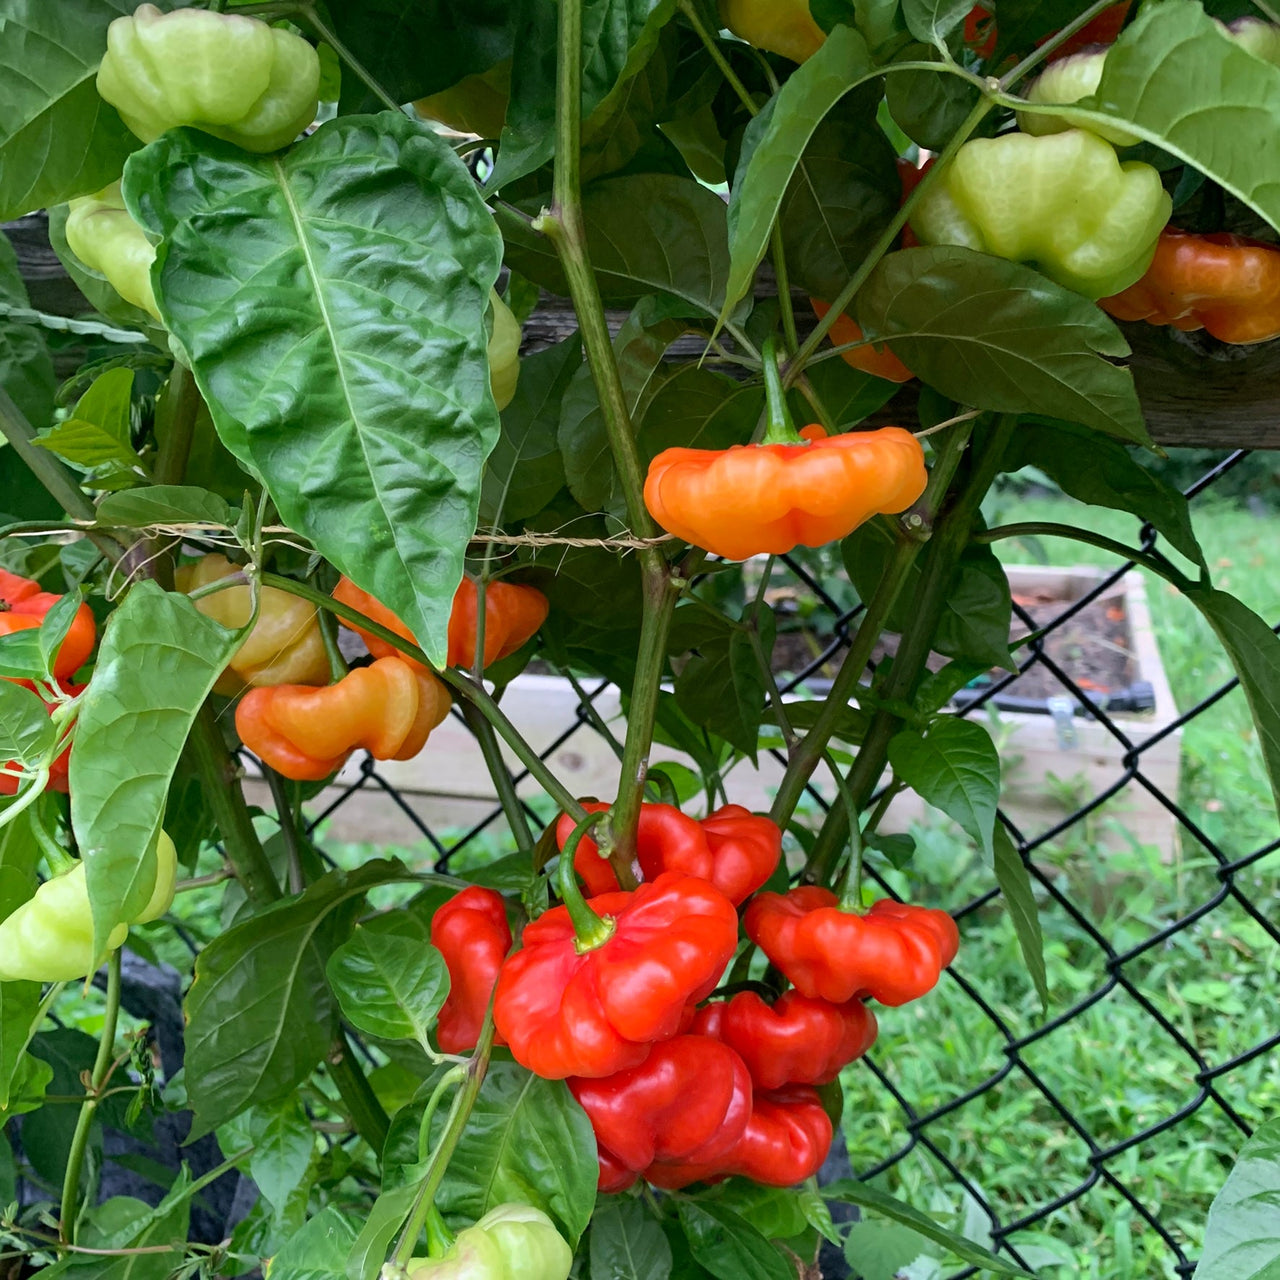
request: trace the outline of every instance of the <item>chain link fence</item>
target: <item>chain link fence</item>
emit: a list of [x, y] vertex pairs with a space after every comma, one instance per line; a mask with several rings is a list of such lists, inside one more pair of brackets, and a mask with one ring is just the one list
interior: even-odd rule
[[[1280, 949], [1280, 835], [1270, 814], [1222, 776], [1223, 805], [1249, 805], [1253, 822], [1214, 834], [1148, 762], [1186, 727], [1212, 721], [1229, 697], [1242, 698], [1233, 680], [1212, 688], [1158, 727], [1114, 714], [1114, 702], [1055, 652], [1054, 640], [1137, 570], [1131, 561], [1099, 573], [1093, 585], [1046, 620], [1015, 596], [1014, 613], [1030, 635], [1019, 654], [1019, 670], [966, 692], [959, 715], [990, 716], [999, 742], [1007, 711], [1037, 701], [1008, 693], [1031, 673], [1054, 691], [1041, 699], [1042, 724], [1053, 723], [1066, 699], [1078, 726], [1097, 725], [1113, 748], [1104, 754], [1111, 774], [1043, 828], [1003, 810], [999, 817], [1032, 875], [1050, 955], [1053, 1001], [1045, 1014], [1034, 999], [1008, 997], [1010, 979], [1026, 984], [995, 887], [968, 891], [969, 874], [910, 891], [952, 909], [962, 929], [962, 954], [937, 991], [908, 1010], [883, 1010], [881, 1041], [845, 1078], [847, 1151], [839, 1142], [824, 1176], [887, 1177], [889, 1188], [955, 1211], [957, 1224], [1021, 1265], [1044, 1275], [1192, 1276], [1205, 1212], [1239, 1145], [1280, 1096], [1280, 1000], [1274, 980]], [[498, 805], [465, 830], [436, 830], [368, 760], [356, 779], [315, 813], [313, 826], [333, 817], [358, 794], [381, 793], [431, 845], [442, 868], [474, 849], [503, 818]], [[787, 573], [826, 622], [826, 642], [780, 685], [784, 694], [811, 689], [847, 645], [861, 607], [842, 608], [847, 583], [820, 580], [807, 566], [788, 558]], [[582, 691], [576, 714], [541, 752], [547, 760], [580, 735], [597, 733], [591, 704], [610, 692], [597, 681]], [[1163, 833], [1146, 850], [1124, 829], [1135, 802], [1168, 818]], [[1192, 499], [1209, 492], [1246, 458], [1236, 450], [1187, 490]], [[947, 1270], [923, 1257], [900, 1275], [961, 1280], [977, 1269]], [[880, 891], [901, 893], [904, 880], [886, 864], [868, 868]], [[820, 784], [810, 787], [808, 817], [813, 823], [836, 797]], [[1180, 1000], [1179, 975], [1192, 968], [1198, 976], [1194, 1001]], [[824, 1276], [856, 1274], [842, 1258], [823, 1258]], [[1071, 1256], [1053, 1244], [1065, 1229], [1077, 1243]], [[1089, 864], [1091, 884], [1070, 872], [1073, 859]], [[927, 1071], [911, 1055], [923, 1043], [931, 1046]], [[1139, 888], [1112, 867], [1141, 868]], [[1266, 791], [1258, 755], [1252, 796]], [[1157, 534], [1148, 527], [1142, 545], [1154, 548]], [[1051, 771], [1043, 786], [1064, 785]], [[1133, 894], [1132, 912], [1116, 910]]]

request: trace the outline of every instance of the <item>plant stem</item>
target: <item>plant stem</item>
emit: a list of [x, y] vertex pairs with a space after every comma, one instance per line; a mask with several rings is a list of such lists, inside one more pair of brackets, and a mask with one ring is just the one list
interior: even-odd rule
[[288, 793], [285, 779], [273, 769], [264, 765], [263, 769], [277, 812], [277, 820], [288, 858], [288, 890], [290, 894], [300, 894], [305, 887], [302, 870], [300, 843], [291, 800]]
[[1143, 551], [1087, 529], [1051, 522], [1021, 522], [997, 527], [974, 534], [973, 541], [986, 544], [1006, 539], [1039, 536], [1049, 536], [1067, 538], [1098, 547], [1145, 568], [1181, 589], [1193, 584], [1188, 578], [1169, 564], [1161, 561]]
[[529, 826], [528, 817], [521, 802], [511, 775], [502, 756], [494, 728], [472, 703], [463, 701], [462, 710], [463, 717], [480, 747], [512, 834], [521, 853], [533, 853], [536, 842]]
[[803, 444], [786, 399], [786, 394], [777, 361], [777, 339], [771, 334], [765, 341], [762, 354], [762, 365], [766, 392], [767, 426], [761, 444]]
[[180, 484], [184, 477], [193, 439], [194, 430], [202, 400], [192, 373], [180, 364], [175, 363], [171, 372], [167, 391], [162, 404], [166, 427], [163, 438], [158, 440], [157, 452], [153, 468], [153, 480], [158, 485]]
[[932, 167], [910, 194], [844, 288], [789, 364], [783, 383], [788, 386], [793, 384], [832, 327], [848, 307], [881, 259], [892, 247], [922, 196], [950, 160], [994, 107], [994, 103], [984, 97], [974, 107], [959, 127]]
[[557, 883], [559, 895], [571, 918], [576, 936], [575, 947], [579, 954], [595, 949], [607, 942], [614, 932], [613, 922], [598, 915], [587, 903], [577, 882], [575, 867], [576, 854], [581, 841], [591, 827], [606, 817], [604, 811], [590, 815], [577, 825], [561, 851]]
[[786, 340], [788, 355], [794, 354], [799, 344], [782, 233], [781, 223], [775, 221], [771, 234], [771, 256], [773, 261], [784, 336]]
[[114, 1055], [114, 1045], [121, 995], [121, 954], [118, 948], [108, 957], [108, 976], [103, 1029], [88, 1088], [81, 1107], [68, 1156], [63, 1185], [59, 1228], [61, 1241], [74, 1245], [79, 1204], [80, 1180], [86, 1151], [100, 1092], [109, 1074]]
[[330, 1076], [349, 1112], [356, 1131], [375, 1153], [381, 1153], [385, 1144], [390, 1124], [389, 1118], [357, 1061], [349, 1038], [344, 1030], [339, 1029], [336, 1034], [327, 1063]]
[[1059, 30], [1014, 67], [999, 80], [1000, 90], [1007, 90], [1025, 76], [1028, 72], [1051, 56], [1057, 48], [1110, 6], [1115, 0], [1096, 0], [1091, 6]]
[[313, 5], [309, 3], [297, 13], [325, 43], [329, 44], [338, 56], [374, 96], [389, 110], [402, 114], [402, 107], [391, 97], [383, 86], [374, 78], [340, 38], [316, 13]]
[[726, 80], [748, 112], [753, 117], [758, 114], [759, 108], [725, 56], [718, 42], [702, 21], [692, 0], [678, 0], [678, 7], [689, 22]]

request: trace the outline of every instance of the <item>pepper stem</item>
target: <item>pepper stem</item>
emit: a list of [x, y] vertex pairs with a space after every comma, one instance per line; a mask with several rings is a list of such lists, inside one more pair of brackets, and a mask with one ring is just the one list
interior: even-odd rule
[[768, 426], [761, 443], [768, 444], [800, 444], [805, 443], [797, 430], [787, 402], [777, 361], [777, 347], [776, 336], [771, 334], [764, 344], [762, 355], [767, 401]]
[[836, 781], [840, 796], [848, 814], [852, 856], [842, 888], [839, 906], [842, 911], [860, 913], [863, 909], [862, 890], [864, 850], [859, 811], [848, 784], [837, 763], [829, 751], [824, 751], [824, 757]]
[[576, 852], [582, 839], [592, 827], [606, 817], [608, 811], [589, 815], [577, 825], [562, 850], [558, 872], [558, 885], [559, 895], [569, 913], [576, 936], [576, 948], [580, 954], [599, 948], [613, 935], [615, 926], [612, 919], [599, 916], [587, 903], [578, 884], [574, 867]]
[[433, 1203], [429, 1208], [425, 1225], [429, 1258], [442, 1258], [454, 1242], [455, 1238], [446, 1225], [438, 1209]]

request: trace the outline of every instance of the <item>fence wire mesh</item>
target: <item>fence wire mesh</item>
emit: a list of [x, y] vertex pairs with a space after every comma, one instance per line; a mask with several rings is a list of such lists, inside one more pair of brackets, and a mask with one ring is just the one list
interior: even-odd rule
[[[1051, 655], [1051, 638], [1137, 569], [1127, 561], [1100, 575], [1093, 587], [1045, 622], [1015, 600], [1014, 611], [1033, 638], [1020, 650], [1019, 670], [980, 688], [957, 712], [985, 716], [1015, 680], [1037, 668], [1114, 742], [1114, 774], [1050, 825], [1034, 831], [1002, 809], [999, 818], [1032, 876], [1053, 964], [1051, 1007], [1009, 996], [1010, 976], [1026, 987], [1011, 930], [991, 924], [1002, 912], [995, 887], [955, 900], [972, 875], [925, 889], [957, 916], [962, 936], [961, 957], [932, 996], [909, 1009], [882, 1011], [879, 1045], [845, 1073], [845, 1138], [823, 1176], [888, 1177], [889, 1188], [954, 1210], [964, 1231], [1039, 1275], [1192, 1276], [1205, 1211], [1238, 1146], [1280, 1096], [1280, 1000], [1275, 981], [1280, 948], [1280, 834], [1270, 813], [1218, 834], [1145, 768], [1157, 746], [1184, 728], [1213, 718], [1238, 688], [1234, 679], [1211, 689], [1159, 727], [1109, 714], [1107, 698]], [[1152, 798], [1174, 832], [1169, 850], [1140, 864], [1164, 889], [1120, 914], [1116, 900], [1134, 892], [1131, 879], [1108, 875], [1115, 858], [1102, 843], [1125, 825], [1124, 797], [1137, 790]], [[332, 817], [357, 794], [376, 791], [406, 816], [447, 867], [503, 820], [498, 804], [466, 830], [436, 831], [369, 760], [357, 779], [314, 815], [313, 827]], [[786, 569], [828, 619], [829, 642], [781, 685], [783, 694], [808, 688], [848, 644], [861, 607], [842, 608], [836, 593], [804, 564], [788, 558]], [[596, 733], [591, 703], [610, 691], [605, 682], [584, 689], [575, 716], [540, 754], [548, 760], [577, 735]], [[1053, 1243], [1070, 1220], [1076, 1239], [1095, 1237], [1094, 1262], [1070, 1261]], [[1207, 492], [1247, 456], [1239, 450], [1222, 459], [1186, 492], [1194, 499]], [[1179, 986], [1182, 958], [1192, 954], [1219, 981], [1201, 980], [1192, 1000]], [[922, 1258], [902, 1275], [963, 1280], [978, 1268], [945, 1271]], [[901, 893], [904, 881], [889, 868], [872, 866], [868, 872], [885, 894]], [[1097, 874], [1091, 887], [1065, 871], [1073, 849]], [[817, 785], [810, 787], [811, 820], [837, 799]], [[851, 1274], [843, 1260], [824, 1258], [824, 1275]], [[924, 1070], [914, 1051], [925, 1040], [935, 1049]], [[1248, 952], [1248, 976], [1237, 982], [1240, 953]], [[1143, 548], [1157, 546], [1155, 530], [1145, 528]], [[1258, 1025], [1272, 1032], [1242, 1043]], [[1233, 804], [1231, 778], [1223, 804]]]

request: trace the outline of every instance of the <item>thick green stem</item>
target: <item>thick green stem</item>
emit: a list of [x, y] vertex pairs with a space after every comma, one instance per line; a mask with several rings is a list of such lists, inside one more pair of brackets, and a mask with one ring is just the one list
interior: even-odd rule
[[159, 434], [157, 452], [152, 472], [154, 481], [158, 486], [180, 484], [184, 477], [193, 439], [195, 426], [202, 401], [192, 373], [182, 365], [174, 363], [166, 394], [157, 413], [163, 415], [164, 432]]
[[[956, 566], [971, 537], [973, 524], [982, 500], [998, 472], [1015, 419], [1007, 416], [998, 420], [951, 506], [940, 513], [926, 551], [910, 629], [904, 633], [885, 684], [878, 694], [880, 702], [847, 779], [854, 811], [863, 811], [888, 761], [888, 743], [902, 729], [903, 719], [888, 707], [909, 703], [924, 672], [938, 626], [953, 589]], [[848, 834], [847, 805], [832, 805], [811, 851], [804, 878], [807, 883], [828, 884], [839, 862]]]
[[577, 825], [561, 851], [557, 883], [559, 895], [571, 918], [576, 936], [576, 948], [580, 954], [597, 948], [607, 942], [614, 932], [613, 923], [597, 914], [587, 903], [578, 884], [574, 863], [578, 847], [589, 829], [605, 818], [605, 812], [590, 815]]
[[103, 1029], [85, 1098], [81, 1105], [65, 1169], [60, 1216], [60, 1238], [65, 1243], [74, 1244], [79, 1206], [80, 1182], [84, 1159], [101, 1090], [109, 1074], [114, 1056], [114, 1046], [121, 994], [121, 956], [118, 948], [108, 957], [108, 975]]
[[328, 1060], [328, 1070], [350, 1115], [356, 1131], [376, 1153], [382, 1153], [391, 1121], [355, 1057], [353, 1047], [345, 1031], [338, 1029]]
[[520, 800], [512, 777], [502, 756], [494, 728], [472, 703], [464, 702], [462, 706], [463, 717], [480, 747], [512, 834], [520, 851], [527, 854], [533, 852], [536, 842], [529, 826], [528, 817]]
[[300, 894], [305, 887], [301, 863], [301, 850], [298, 830], [285, 778], [270, 767], [264, 765], [264, 772], [277, 812], [277, 820], [288, 858], [288, 890], [290, 894]]
[[762, 362], [766, 393], [767, 417], [767, 428], [762, 440], [762, 444], [804, 444], [803, 440], [796, 428], [787, 400], [777, 361], [777, 345], [775, 335], [770, 335], [765, 342], [762, 354]]

